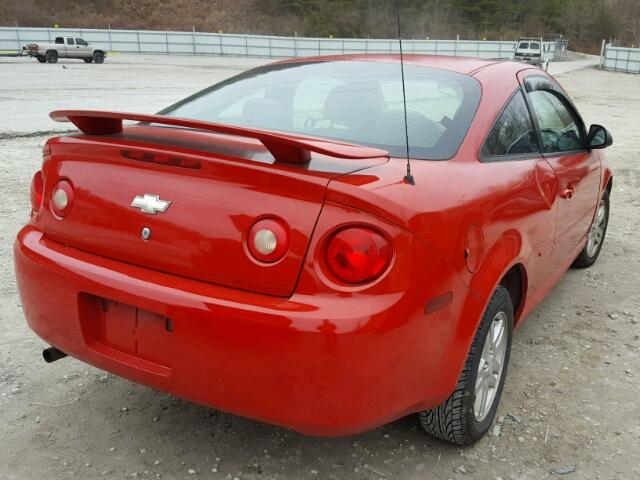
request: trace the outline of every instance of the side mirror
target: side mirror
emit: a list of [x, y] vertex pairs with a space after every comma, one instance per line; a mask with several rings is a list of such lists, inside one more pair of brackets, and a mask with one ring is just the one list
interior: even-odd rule
[[590, 149], [602, 149], [611, 146], [613, 142], [613, 138], [607, 129], [600, 125], [595, 124], [591, 125], [586, 141], [586, 146]]

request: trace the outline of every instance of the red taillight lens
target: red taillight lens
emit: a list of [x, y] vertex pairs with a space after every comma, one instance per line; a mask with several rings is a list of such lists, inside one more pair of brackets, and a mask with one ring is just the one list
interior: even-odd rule
[[42, 204], [43, 198], [44, 184], [43, 175], [42, 171], [37, 171], [33, 176], [31, 185], [30, 194], [32, 209], [32, 213], [37, 212], [40, 208]]
[[281, 259], [288, 250], [290, 241], [289, 229], [282, 221], [275, 219], [264, 219], [255, 223], [252, 227], [247, 238], [247, 246], [252, 256], [259, 261], [267, 263], [272, 263]]
[[56, 183], [52, 190], [50, 202], [51, 209], [56, 216], [60, 217], [65, 217], [71, 209], [73, 202], [74, 194], [72, 185], [66, 180], [61, 180]]
[[392, 255], [392, 248], [387, 239], [373, 229], [357, 227], [343, 229], [335, 234], [328, 244], [327, 251], [327, 261], [330, 271], [339, 279], [348, 283], [361, 283], [373, 280], [382, 274], [389, 265]]

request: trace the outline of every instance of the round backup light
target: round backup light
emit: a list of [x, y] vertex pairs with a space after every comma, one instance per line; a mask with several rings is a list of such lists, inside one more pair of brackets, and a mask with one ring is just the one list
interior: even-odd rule
[[286, 225], [282, 221], [270, 218], [261, 220], [254, 224], [249, 233], [247, 240], [247, 246], [249, 251], [254, 258], [262, 262], [268, 263], [272, 263], [280, 260], [289, 249], [289, 231]]
[[69, 212], [72, 206], [73, 200], [73, 189], [70, 183], [65, 180], [61, 180], [52, 188], [51, 203], [51, 208], [54, 214], [60, 217], [66, 216]]

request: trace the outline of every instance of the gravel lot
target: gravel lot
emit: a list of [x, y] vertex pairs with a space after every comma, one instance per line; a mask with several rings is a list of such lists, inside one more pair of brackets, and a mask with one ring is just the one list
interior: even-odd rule
[[[221, 58], [121, 56], [110, 57], [103, 66], [69, 61], [47, 66], [25, 59], [0, 59], [0, 185], [0, 479], [71, 478], [348, 479], [547, 479], [640, 479], [640, 344], [639, 253], [640, 153], [640, 77], [594, 70], [567, 71], [572, 66], [552, 65], [588, 122], [605, 124], [616, 138], [608, 154], [615, 171], [611, 221], [605, 247], [598, 263], [590, 270], [570, 271], [515, 335], [509, 375], [493, 433], [468, 450], [455, 448], [422, 434], [412, 416], [359, 436], [329, 439], [313, 438], [204, 408], [105, 373], [69, 358], [48, 366], [40, 359], [44, 343], [26, 327], [13, 275], [12, 242], [27, 216], [30, 177], [40, 164], [42, 144], [51, 130], [68, 128], [49, 120], [46, 113], [55, 108], [100, 108], [151, 113], [200, 88], [266, 60]], [[575, 467], [575, 472], [560, 476], [550, 471], [562, 467]]]

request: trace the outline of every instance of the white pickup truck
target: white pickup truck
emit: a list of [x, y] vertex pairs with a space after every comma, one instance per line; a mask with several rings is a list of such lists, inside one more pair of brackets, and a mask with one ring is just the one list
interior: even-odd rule
[[548, 46], [543, 41], [542, 37], [521, 37], [517, 43], [514, 58], [517, 61], [528, 63], [537, 66], [546, 72], [548, 68], [549, 59], [547, 51]]
[[81, 59], [86, 63], [90, 63], [94, 62], [99, 64], [103, 63], [106, 56], [106, 51], [103, 47], [89, 45], [84, 39], [76, 37], [56, 37], [54, 44], [48, 44], [30, 43], [22, 47], [22, 54], [34, 57], [41, 63], [55, 63], [61, 58]]

